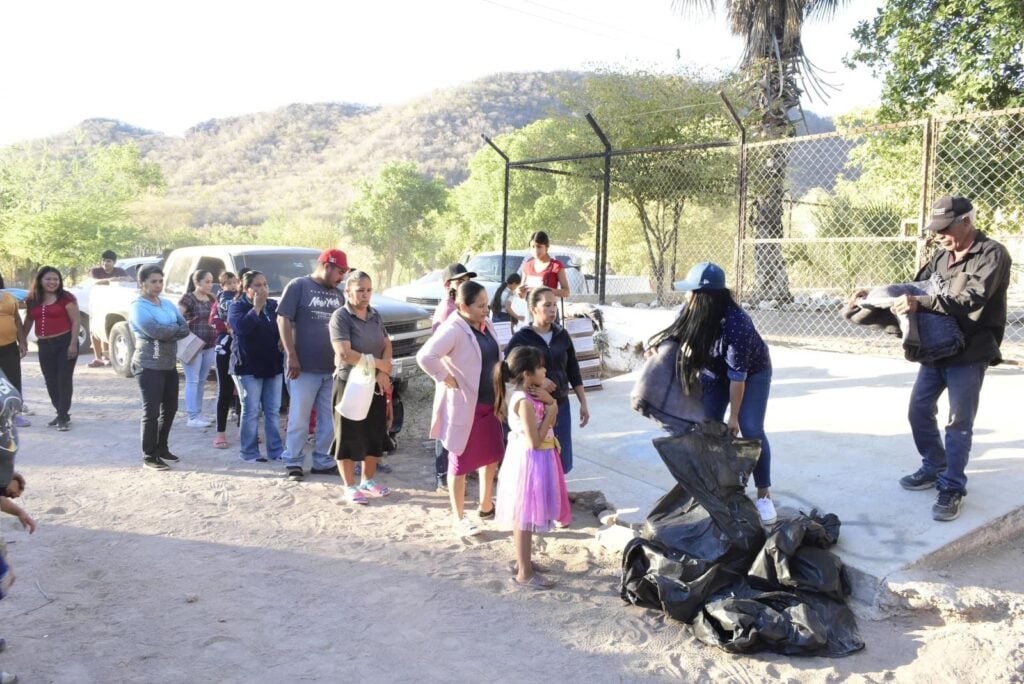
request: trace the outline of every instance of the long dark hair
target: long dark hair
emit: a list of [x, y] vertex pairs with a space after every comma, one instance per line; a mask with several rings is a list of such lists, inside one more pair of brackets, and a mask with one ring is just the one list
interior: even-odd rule
[[502, 313], [501, 302], [501, 298], [504, 291], [510, 286], [520, 284], [522, 280], [521, 276], [517, 273], [513, 273], [506, 276], [505, 280], [497, 289], [490, 303], [490, 309], [493, 316], [498, 316]]
[[737, 306], [728, 289], [694, 290], [691, 299], [670, 326], [653, 336], [649, 342], [649, 346], [653, 347], [670, 338], [678, 342], [677, 367], [680, 378], [688, 378], [708, 366], [713, 345], [720, 334], [722, 321], [729, 306]]
[[196, 290], [197, 283], [202, 280], [208, 275], [213, 275], [210, 271], [203, 269], [195, 270], [190, 277], [186, 289], [186, 294], [194, 293]]
[[65, 297], [67, 293], [64, 289], [63, 277], [59, 270], [51, 266], [43, 266], [37, 272], [28, 295], [26, 305], [28, 306], [41, 304], [44, 293], [42, 282], [43, 277], [50, 273], [56, 273], [59, 279], [59, 283], [58, 288], [55, 293], [57, 302]]
[[533, 372], [544, 365], [544, 354], [536, 347], [525, 345], [514, 348], [503, 362], [496, 364], [493, 377], [495, 400], [495, 413], [503, 420], [507, 417], [506, 392], [506, 383], [511, 382], [520, 383], [524, 374], [528, 372]]

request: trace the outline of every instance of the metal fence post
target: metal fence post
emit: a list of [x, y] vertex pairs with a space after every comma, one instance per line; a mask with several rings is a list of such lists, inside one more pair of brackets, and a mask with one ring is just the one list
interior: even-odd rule
[[746, 130], [734, 108], [723, 91], [719, 91], [719, 95], [726, 107], [739, 132], [739, 151], [737, 181], [737, 200], [738, 204], [737, 217], [737, 236], [736, 240], [734, 272], [736, 276], [736, 298], [742, 298], [744, 281], [744, 265], [743, 252], [745, 236], [747, 180], [746, 159]]
[[610, 191], [612, 147], [608, 139], [590, 112], [584, 116], [604, 146], [604, 169], [601, 218], [602, 216], [601, 245], [600, 250], [596, 257], [599, 262], [599, 271], [597, 275], [599, 277], [598, 300], [599, 304], [604, 305], [606, 292], [607, 251], [608, 235], [608, 219]]
[[509, 158], [491, 139], [486, 136], [482, 136], [489, 146], [497, 152], [505, 162], [504, 169], [503, 217], [502, 234], [501, 282], [505, 283], [506, 273], [508, 226], [509, 196], [510, 174], [510, 162]]

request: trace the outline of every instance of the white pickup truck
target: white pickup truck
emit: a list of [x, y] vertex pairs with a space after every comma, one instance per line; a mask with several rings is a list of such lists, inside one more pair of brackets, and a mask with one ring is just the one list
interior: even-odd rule
[[[320, 251], [316, 249], [251, 245], [247, 246], [202, 246], [177, 249], [169, 254], [163, 266], [165, 283], [162, 297], [176, 304], [185, 291], [189, 277], [197, 269], [209, 270], [214, 276], [215, 284], [220, 273], [226, 270], [237, 274], [243, 268], [260, 271], [267, 277], [271, 297], [279, 298], [286, 284], [293, 278], [311, 274], [315, 269]], [[137, 288], [121, 287], [108, 287], [92, 289], [90, 304], [90, 321], [92, 333], [109, 342], [111, 363], [114, 371], [125, 377], [131, 377], [130, 362], [135, 346], [134, 339], [128, 324], [128, 315], [131, 303], [138, 295]], [[416, 353], [432, 333], [429, 313], [421, 307], [374, 294], [371, 304], [380, 311], [393, 347], [394, 367], [393, 374], [398, 380], [420, 372], [415, 360]]]

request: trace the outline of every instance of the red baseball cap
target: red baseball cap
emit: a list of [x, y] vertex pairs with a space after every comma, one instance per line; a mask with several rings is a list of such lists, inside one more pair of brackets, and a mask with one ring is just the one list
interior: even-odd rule
[[339, 249], [326, 249], [319, 255], [318, 263], [331, 264], [345, 271], [349, 270], [346, 253]]

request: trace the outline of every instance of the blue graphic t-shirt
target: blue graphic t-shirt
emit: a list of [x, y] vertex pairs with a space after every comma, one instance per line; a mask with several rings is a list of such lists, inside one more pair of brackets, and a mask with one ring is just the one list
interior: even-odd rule
[[334, 370], [334, 353], [330, 338], [329, 327], [331, 316], [344, 302], [342, 292], [336, 288], [329, 288], [319, 284], [311, 277], [307, 276], [294, 279], [285, 287], [277, 309], [277, 314], [291, 320], [295, 330], [295, 346], [302, 372], [331, 374]]

